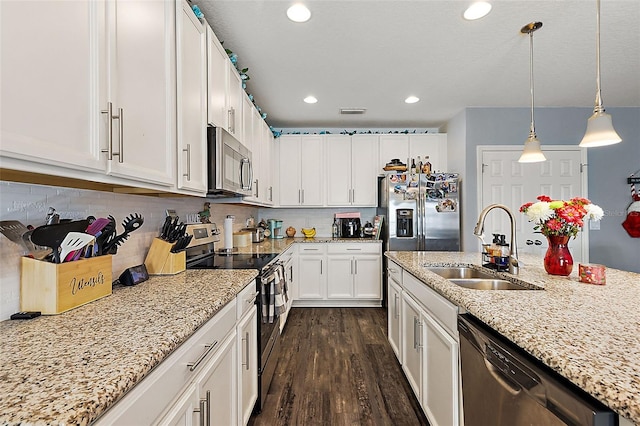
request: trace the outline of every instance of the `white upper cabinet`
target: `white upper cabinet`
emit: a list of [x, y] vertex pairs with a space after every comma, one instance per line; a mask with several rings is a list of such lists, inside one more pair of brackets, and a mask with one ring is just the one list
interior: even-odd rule
[[102, 122], [107, 128], [101, 132], [104, 139], [103, 150], [108, 150], [107, 172], [112, 175], [167, 186], [175, 186], [175, 127], [176, 123], [175, 92], [175, 4], [171, 2], [152, 2], [125, 0], [116, 0], [107, 3], [107, 18], [109, 42], [108, 69], [108, 91], [105, 101], [100, 103], [103, 111], [112, 108], [112, 115], [102, 113]]
[[[176, 117], [175, 98], [175, 4], [171, 2], [154, 2], [115, 0], [88, 2], [49, 1], [37, 2], [2, 2], [2, 157], [29, 161], [17, 167], [22, 170], [117, 183], [156, 188], [175, 188]], [[104, 173], [118, 178], [108, 179]], [[46, 164], [36, 168], [37, 163]]]
[[316, 207], [324, 205], [323, 186], [324, 173], [323, 150], [323, 140], [321, 136], [314, 136], [286, 135], [280, 137], [278, 142], [280, 155], [279, 162], [279, 189], [281, 206], [312, 206]]
[[378, 170], [383, 173], [384, 166], [393, 159], [397, 159], [403, 163], [406, 163], [409, 156], [409, 138], [407, 135], [395, 134], [379, 135], [379, 166]]
[[376, 178], [379, 173], [377, 168], [378, 146], [378, 135], [356, 135], [352, 136], [340, 135], [328, 135], [326, 139], [327, 163], [327, 206], [377, 206], [377, 182]]
[[242, 118], [243, 120], [243, 99], [244, 91], [242, 87], [242, 81], [237, 71], [230, 61], [228, 61], [228, 77], [227, 100], [227, 116], [228, 118], [226, 130], [239, 141], [243, 143], [244, 141], [243, 128]]
[[206, 25], [207, 45], [207, 117], [208, 124], [217, 127], [221, 127], [227, 129], [228, 123], [227, 100], [227, 77], [229, 70], [229, 59], [223, 47], [216, 37], [209, 25]]
[[[105, 172], [106, 156], [100, 153], [100, 111], [105, 105], [100, 105], [99, 90], [106, 90], [106, 84], [97, 85], [97, 81], [105, 79], [106, 40], [104, 28], [105, 6], [104, 2], [34, 1], [0, 1], [1, 76], [0, 83], [0, 122], [1, 134], [0, 154], [4, 157], [95, 172]], [[39, 166], [33, 165], [34, 170], [42, 170]]]
[[198, 195], [205, 195], [207, 190], [206, 104], [206, 64], [205, 58], [206, 36], [204, 26], [196, 17], [191, 8], [185, 0], [177, 1], [176, 39], [177, 53], [177, 117], [178, 171], [178, 189], [188, 190]]

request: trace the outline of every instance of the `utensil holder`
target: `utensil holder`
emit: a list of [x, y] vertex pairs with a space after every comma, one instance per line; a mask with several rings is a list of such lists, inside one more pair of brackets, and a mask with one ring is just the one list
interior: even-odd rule
[[39, 311], [45, 315], [52, 315], [61, 313], [109, 295], [112, 293], [112, 256], [106, 255], [92, 258], [57, 264], [26, 257], [21, 257], [20, 310], [25, 311]]
[[148, 272], [151, 275], [173, 275], [182, 272], [186, 270], [186, 257], [185, 250], [174, 254], [170, 251], [174, 244], [165, 241], [159, 238], [154, 239], [144, 262]]

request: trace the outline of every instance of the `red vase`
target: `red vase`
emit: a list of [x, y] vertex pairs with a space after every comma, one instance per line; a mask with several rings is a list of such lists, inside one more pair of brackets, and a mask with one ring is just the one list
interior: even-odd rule
[[547, 236], [548, 242], [548, 247], [544, 259], [544, 266], [547, 273], [552, 275], [569, 276], [573, 267], [573, 259], [567, 245], [570, 237], [568, 236]]

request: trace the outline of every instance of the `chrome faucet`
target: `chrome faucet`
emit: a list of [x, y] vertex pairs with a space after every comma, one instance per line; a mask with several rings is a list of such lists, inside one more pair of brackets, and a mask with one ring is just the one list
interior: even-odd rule
[[484, 232], [484, 222], [487, 215], [490, 211], [496, 208], [502, 209], [508, 214], [511, 225], [511, 235], [509, 259], [508, 265], [509, 269], [509, 273], [517, 275], [519, 271], [519, 262], [517, 256], [516, 231], [515, 218], [507, 206], [500, 204], [491, 204], [483, 209], [480, 215], [477, 223], [474, 229], [474, 235], [478, 236], [483, 242]]

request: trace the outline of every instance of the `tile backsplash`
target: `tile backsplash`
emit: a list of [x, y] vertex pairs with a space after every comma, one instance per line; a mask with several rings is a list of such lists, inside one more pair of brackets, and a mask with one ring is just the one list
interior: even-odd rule
[[[113, 258], [113, 275], [115, 280], [125, 268], [143, 263], [152, 240], [157, 236], [164, 219], [166, 209], [173, 209], [183, 220], [203, 209], [203, 204], [206, 200], [193, 197], [164, 198], [47, 186], [0, 181], [0, 220], [17, 220], [26, 225], [43, 226], [49, 207], [54, 207], [62, 219], [83, 219], [90, 215], [97, 217], [104, 217], [110, 214], [115, 217], [118, 223], [118, 232], [122, 232], [122, 220], [132, 213], [140, 213], [145, 221], [142, 227], [130, 235], [129, 239], [118, 249], [118, 253]], [[0, 320], [8, 319], [12, 313], [19, 311], [20, 271], [20, 258], [23, 253], [23, 248], [2, 235], [0, 241], [1, 266], [0, 271]], [[250, 216], [258, 217], [258, 209], [250, 206], [223, 204], [211, 204], [212, 221], [217, 223], [221, 231], [225, 216], [230, 214], [235, 216], [234, 231], [244, 227], [246, 219]]]

